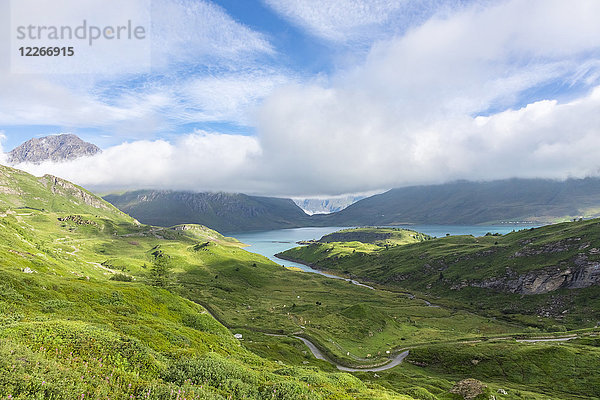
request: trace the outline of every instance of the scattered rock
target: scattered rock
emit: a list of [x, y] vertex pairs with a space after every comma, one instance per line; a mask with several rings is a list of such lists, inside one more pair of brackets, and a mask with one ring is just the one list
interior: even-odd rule
[[85, 219], [79, 215], [69, 215], [65, 217], [57, 217], [58, 221], [65, 222], [69, 221], [73, 222], [77, 225], [92, 225], [96, 226], [99, 225], [95, 222], [90, 220]]
[[503, 395], [507, 395], [509, 393], [504, 389], [501, 388], [497, 390], [497, 392]]
[[28, 267], [24, 267], [26, 268], [22, 269], [22, 272], [28, 274], [36, 273], [37, 272], [33, 270]]
[[461, 396], [466, 400], [471, 400], [484, 393], [487, 386], [478, 380], [470, 378], [458, 382], [450, 389], [450, 393], [457, 394]]

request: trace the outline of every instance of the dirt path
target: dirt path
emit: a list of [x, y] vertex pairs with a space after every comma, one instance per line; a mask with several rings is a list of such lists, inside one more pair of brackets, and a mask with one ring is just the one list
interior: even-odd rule
[[96, 266], [96, 267], [112, 273], [114, 274], [118, 273], [118, 272], [112, 269], [108, 268], [104, 266], [99, 263], [95, 262], [85, 262], [87, 263]]
[[578, 338], [578, 336], [571, 336], [567, 337], [555, 338], [550, 338], [530, 339], [517, 339], [517, 342], [526, 343], [547, 342], [560, 342], [572, 340]]

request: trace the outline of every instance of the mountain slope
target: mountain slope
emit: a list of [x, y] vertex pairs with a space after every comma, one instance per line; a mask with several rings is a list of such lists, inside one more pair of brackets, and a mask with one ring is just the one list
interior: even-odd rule
[[277, 229], [310, 226], [371, 226], [413, 224], [467, 225], [509, 222], [526, 222], [530, 224], [545, 224], [582, 217], [590, 218], [600, 216], [600, 177], [557, 181], [538, 179], [516, 179], [487, 182], [455, 182], [446, 184], [400, 188], [360, 200], [335, 213], [307, 215], [290, 199], [275, 198], [223, 193], [198, 193], [171, 191], [139, 191], [107, 195], [105, 199], [142, 222], [162, 226], [169, 226], [182, 223], [199, 223], [223, 232], [235, 232]]
[[516, 179], [486, 182], [470, 182], [462, 181], [438, 185], [416, 186], [396, 189], [361, 200], [334, 214], [314, 216], [314, 222], [320, 225], [341, 226], [364, 225], [427, 224], [476, 224], [518, 221], [526, 221], [546, 223], [582, 216], [591, 217], [600, 216], [600, 178], [588, 178], [559, 181], [536, 179]]
[[8, 153], [8, 164], [15, 165], [21, 163], [33, 163], [37, 164], [46, 161], [58, 162], [72, 160], [80, 157], [91, 156], [102, 151], [95, 145], [82, 140], [74, 134], [60, 134], [31, 139], [23, 143]]
[[0, 165], [0, 210], [5, 211], [9, 209], [28, 208], [43, 211], [66, 213], [72, 212], [87, 213], [105, 217], [120, 221], [135, 223], [136, 221], [107, 202], [88, 191], [63, 179], [50, 175], [45, 175], [39, 178], [17, 169]]
[[309, 225], [310, 218], [292, 200], [268, 197], [250, 196], [244, 194], [214, 193], [201, 193], [170, 191], [159, 191], [143, 190], [118, 194], [106, 195], [104, 199], [135, 218], [144, 223], [160, 226], [169, 226], [185, 223], [195, 223], [204, 225], [221, 232], [235, 232], [289, 228]]
[[[526, 328], [451, 308], [429, 306], [423, 301], [398, 292], [360, 287], [337, 279], [287, 270], [263, 257], [244, 251], [240, 243], [200, 225], [181, 225], [170, 228], [141, 226], [108, 210], [106, 215], [67, 192], [60, 195], [34, 177], [8, 168], [3, 171], [15, 178], [5, 187], [22, 195], [23, 202], [11, 207], [15, 194], [0, 194], [5, 207], [0, 215], [0, 396], [4, 399], [182, 399], [315, 400], [456, 399], [449, 392], [455, 381], [473, 376], [486, 381], [488, 396], [501, 388], [509, 390], [506, 399], [576, 399], [598, 395], [598, 352], [591, 336], [580, 343], [562, 345], [559, 353], [506, 340]], [[337, 372], [329, 363], [316, 359], [294, 335], [300, 334], [314, 342], [327, 354], [357, 364], [382, 362], [388, 353], [412, 346], [404, 364], [380, 373], [356, 372], [356, 376]], [[419, 238], [409, 231], [389, 230], [384, 238], [368, 237], [384, 247], [393, 232], [406, 248]], [[504, 375], [505, 366], [494, 359], [528, 372], [526, 380], [518, 374]], [[480, 360], [485, 369], [476, 369], [473, 360]], [[569, 368], [547, 368], [568, 362]], [[40, 204], [53, 206], [52, 210], [37, 208]], [[229, 326], [226, 330], [212, 315]], [[503, 340], [494, 342], [493, 336], [503, 336]], [[473, 340], [482, 343], [472, 350]]]
[[311, 264], [317, 268], [348, 274], [356, 278], [389, 286], [419, 291], [448, 300], [459, 301], [466, 307], [473, 307], [477, 310], [486, 309], [493, 315], [514, 316], [516, 320], [523, 318], [535, 321], [535, 316], [546, 316], [554, 319], [556, 324], [566, 324], [572, 327], [594, 326], [600, 317], [600, 219], [586, 221], [570, 222], [519, 231], [503, 235], [488, 235], [483, 237], [453, 236], [423, 241], [419, 243], [377, 249], [367, 252], [343, 253], [346, 243], [314, 243], [283, 252], [281, 257]]
[[[288, 272], [270, 261], [241, 249], [241, 243], [201, 226], [192, 225], [178, 226], [171, 229], [141, 226], [109, 206], [101, 216], [93, 205], [106, 204], [93, 195], [85, 202], [71, 192], [75, 186], [65, 181], [45, 184], [39, 179], [5, 166], [2, 171], [11, 178], [0, 198], [4, 208], [0, 216], [0, 378], [0, 398], [5, 399], [184, 399], [311, 399], [411, 399], [375, 385], [367, 385], [348, 374], [324, 372], [314, 367], [292, 366], [262, 358], [252, 353], [198, 303], [204, 299], [197, 292], [205, 287], [224, 299], [215, 309], [222, 313], [231, 302], [227, 286], [249, 278], [257, 286], [269, 276], [275, 279]], [[13, 207], [15, 192], [22, 195], [22, 202]], [[194, 301], [184, 298], [192, 290], [196, 291]], [[40, 204], [52, 206], [52, 210], [37, 208]]]

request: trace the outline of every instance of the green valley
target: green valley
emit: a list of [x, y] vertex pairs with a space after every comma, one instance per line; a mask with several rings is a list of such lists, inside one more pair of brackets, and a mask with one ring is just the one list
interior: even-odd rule
[[[548, 357], [547, 362], [566, 359], [594, 366], [594, 330], [581, 331], [578, 344], [518, 344], [513, 338], [549, 333], [556, 324], [566, 329], [591, 326], [568, 316], [558, 322], [551, 316], [541, 316], [539, 320], [485, 310], [481, 314], [461, 298], [440, 295], [423, 282], [410, 287], [392, 283], [373, 274], [376, 290], [313, 274], [285, 269], [262, 256], [244, 251], [244, 244], [200, 225], [184, 224], [166, 228], [143, 225], [81, 188], [51, 176], [39, 178], [3, 166], [0, 223], [0, 311], [0, 370], [0, 393], [19, 399], [124, 398], [344, 399], [457, 398], [449, 392], [455, 383], [471, 376], [487, 384], [487, 393], [508, 389], [506, 398], [579, 398], [591, 393], [586, 386], [594, 376], [584, 377], [566, 389], [556, 386], [540, 387], [526, 379], [501, 374], [492, 361], [480, 363], [487, 368], [464, 367], [472, 345], [481, 357], [503, 352], [511, 363], [515, 354], [522, 354], [520, 368], [534, 361], [532, 349], [561, 346], [562, 351]], [[375, 230], [364, 228], [335, 233], [316, 243], [287, 252], [296, 258], [307, 258], [309, 248], [315, 258], [310, 262], [344, 274], [361, 275], [358, 262], [350, 271], [350, 260], [383, 259], [386, 254], [414, 254], [444, 245], [457, 249], [469, 242], [467, 237], [435, 239], [413, 231], [390, 228]], [[359, 371], [382, 365], [407, 349], [411, 352], [401, 365], [379, 372]], [[318, 360], [298, 337], [309, 339], [331, 362]], [[353, 375], [337, 371], [332, 362], [359, 369]], [[476, 238], [487, 248], [501, 237]], [[475, 244], [464, 248], [476, 253]], [[549, 371], [552, 376], [560, 377], [559, 371]]]
[[600, 400], [600, 23], [600, 0], [559, 1], [397, 0], [6, 0], [1, 2], [0, 70], [0, 400]]
[[[185, 226], [163, 229], [140, 225], [108, 204], [76, 186], [62, 182], [61, 187], [68, 186], [69, 192], [58, 191], [52, 184], [58, 181], [50, 177], [38, 178], [3, 166], [3, 190], [0, 224], [0, 294], [0, 371], [0, 398], [22, 399], [139, 398], [167, 399], [278, 398], [318, 399], [323, 398], [404, 398], [377, 385], [362, 382], [348, 374], [324, 372], [311, 367], [289, 366], [256, 356], [198, 304], [181, 295], [200, 282], [220, 293], [235, 282], [228, 277], [237, 267], [247, 270], [246, 278], [252, 278], [251, 271], [265, 269], [265, 275], [281, 270], [281, 276], [288, 273], [282, 268], [241, 249], [241, 243], [200, 226]], [[168, 265], [161, 271], [158, 266], [163, 258]], [[215, 283], [217, 273], [223, 276]]]
[[487, 235], [482, 237], [464, 236], [451, 236], [403, 246], [381, 247], [365, 252], [338, 254], [346, 248], [347, 243], [316, 243], [284, 252], [281, 257], [306, 262], [316, 267], [391, 287], [415, 291], [433, 299], [438, 303], [462, 307], [514, 322], [523, 322], [543, 329], [552, 328], [556, 330], [595, 326], [600, 319], [598, 312], [598, 262], [600, 258], [600, 220], [570, 222], [514, 232], [503, 236]]

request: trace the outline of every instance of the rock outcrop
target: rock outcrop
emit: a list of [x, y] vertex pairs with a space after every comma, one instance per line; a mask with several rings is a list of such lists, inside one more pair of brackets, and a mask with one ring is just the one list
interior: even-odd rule
[[48, 174], [39, 179], [40, 182], [49, 186], [52, 193], [59, 195], [65, 196], [69, 195], [81, 200], [82, 203], [100, 209], [110, 209], [110, 206], [102, 200], [89, 192], [63, 179]]
[[589, 287], [593, 285], [600, 284], [600, 263], [595, 261], [589, 261], [584, 254], [574, 260], [573, 265], [567, 268], [555, 267], [549, 267], [516, 276], [513, 274], [501, 277], [496, 277], [477, 282], [472, 282], [468, 285], [475, 287], [489, 288], [501, 291], [523, 294], [541, 294], [563, 288], [573, 289]]
[[474, 282], [464, 282], [462, 286], [469, 286], [487, 288], [507, 292], [522, 294], [541, 294], [564, 288], [571, 289], [578, 289], [600, 284], [600, 262], [596, 256], [600, 253], [599, 249], [591, 247], [589, 243], [582, 243], [582, 239], [577, 237], [546, 244], [542, 246], [532, 246], [527, 243], [520, 243], [525, 245], [522, 249], [514, 253], [510, 258], [528, 257], [561, 253], [572, 254], [576, 252], [574, 256], [569, 256], [555, 265], [519, 274], [508, 268], [503, 276], [497, 276]]

